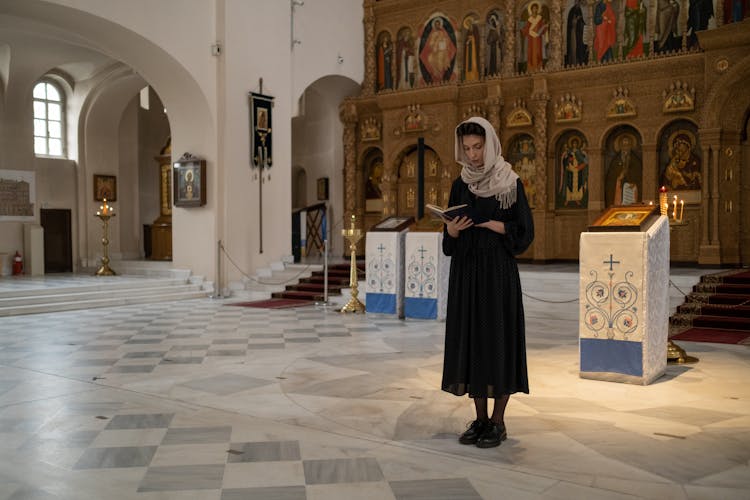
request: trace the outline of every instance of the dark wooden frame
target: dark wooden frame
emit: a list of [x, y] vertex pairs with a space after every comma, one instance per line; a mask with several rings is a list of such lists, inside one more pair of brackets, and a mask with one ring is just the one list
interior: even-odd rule
[[625, 231], [641, 232], [647, 230], [658, 215], [659, 208], [657, 205], [635, 204], [630, 205], [613, 206], [607, 209], [589, 226], [588, 230], [592, 232]]
[[[177, 207], [193, 207], [204, 206], [206, 203], [206, 161], [187, 154], [173, 164], [173, 204]], [[191, 195], [188, 186], [192, 186], [193, 195]]]
[[[106, 198], [108, 202], [113, 202], [117, 201], [117, 180], [116, 176], [111, 175], [93, 174], [93, 181], [94, 201], [101, 202]], [[112, 196], [100, 195], [100, 188], [105, 184], [111, 182], [112, 190]]]
[[401, 232], [416, 222], [414, 216], [390, 216], [376, 224], [369, 231], [396, 232]]
[[329, 198], [329, 179], [326, 177], [322, 177], [317, 179], [317, 201], [327, 201]]

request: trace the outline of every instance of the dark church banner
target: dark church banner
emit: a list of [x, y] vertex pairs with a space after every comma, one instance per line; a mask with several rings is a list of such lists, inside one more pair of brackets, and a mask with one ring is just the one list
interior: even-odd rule
[[251, 165], [255, 167], [268, 168], [272, 167], [272, 119], [273, 97], [257, 93], [249, 92], [250, 106], [250, 151]]

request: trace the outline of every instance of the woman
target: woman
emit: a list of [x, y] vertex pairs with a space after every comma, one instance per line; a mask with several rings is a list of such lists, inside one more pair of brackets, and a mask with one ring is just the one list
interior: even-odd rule
[[[502, 156], [500, 142], [491, 124], [483, 118], [474, 117], [460, 124], [456, 130], [456, 161], [463, 166], [460, 177], [452, 184], [449, 206], [468, 204], [490, 221], [475, 225], [467, 217], [458, 217], [445, 223], [442, 251], [451, 258], [442, 389], [458, 396], [467, 394], [474, 399], [476, 418], [458, 440], [463, 444], [475, 444], [483, 449], [498, 446], [507, 436], [504, 421], [504, 412], [511, 393], [519, 392], [529, 393], [525, 351], [525, 333], [521, 286], [517, 265], [514, 256], [526, 250], [533, 240], [533, 221], [521, 180]], [[488, 415], [487, 398], [495, 398], [492, 416]]]

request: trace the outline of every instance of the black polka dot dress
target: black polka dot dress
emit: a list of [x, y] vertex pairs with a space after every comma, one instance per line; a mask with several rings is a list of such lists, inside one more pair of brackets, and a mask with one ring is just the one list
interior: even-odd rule
[[471, 192], [460, 177], [452, 184], [449, 206], [471, 204], [480, 214], [505, 223], [506, 234], [500, 234], [485, 228], [472, 227], [460, 232], [458, 238], [452, 238], [444, 229], [443, 252], [451, 258], [446, 324], [444, 363], [442, 389], [453, 394], [492, 398], [517, 392], [529, 393], [525, 347], [525, 328], [521, 284], [515, 256], [526, 250], [532, 242], [534, 235], [533, 221], [521, 180], [517, 180], [517, 201], [510, 207], [503, 210], [495, 198], [479, 198]]

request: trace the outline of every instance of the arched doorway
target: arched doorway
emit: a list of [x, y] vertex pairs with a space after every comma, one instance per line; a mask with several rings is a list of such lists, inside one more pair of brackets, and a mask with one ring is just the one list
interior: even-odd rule
[[[327, 212], [327, 230], [330, 236], [329, 243], [329, 250], [332, 255], [342, 255], [344, 251], [344, 241], [339, 235], [342, 227], [344, 210], [343, 147], [342, 140], [343, 126], [339, 117], [339, 106], [343, 99], [359, 93], [360, 85], [349, 78], [337, 75], [328, 75], [317, 80], [306, 88], [299, 100], [299, 114], [292, 118], [292, 163], [306, 172], [306, 186], [296, 186], [296, 179], [292, 177], [292, 189], [306, 192], [305, 205], [295, 207], [300, 209], [312, 204], [325, 203]], [[318, 183], [328, 185], [327, 199], [321, 199], [318, 193]]]
[[[76, 75], [67, 115], [70, 138], [68, 160], [74, 164], [73, 179], [57, 183], [72, 200], [74, 235], [74, 269], [93, 266], [101, 249], [101, 227], [93, 215], [100, 204], [92, 196], [93, 174], [113, 174], [108, 169], [115, 169], [118, 177], [118, 216], [111, 228], [110, 256], [132, 259], [143, 254], [142, 219], [151, 218], [142, 207], [151, 205], [158, 214], [160, 190], [154, 189], [152, 194], [142, 193], [141, 178], [150, 177], [155, 186], [159, 181], [159, 167], [154, 157], [170, 135], [175, 152], [190, 151], [197, 155], [216, 158], [215, 124], [205, 94], [187, 69], [158, 43], [124, 25], [79, 9], [41, 0], [5, 3], [2, 12], [13, 25], [13, 31], [22, 34], [25, 41], [11, 57], [20, 57], [26, 66], [7, 77], [16, 79], [12, 87], [23, 90], [29, 83], [24, 78], [37, 78], [51, 70]], [[181, 210], [174, 214], [174, 264], [205, 276], [213, 276], [217, 250], [213, 236], [196, 242], [194, 235], [197, 226], [214, 233], [212, 221], [207, 220], [204, 212]], [[152, 100], [164, 123], [163, 132], [149, 137], [156, 145], [152, 153], [143, 156], [134, 145], [147, 138], [138, 136], [139, 110], [139, 92], [148, 85], [159, 98]], [[216, 169], [208, 168], [208, 200], [217, 200]], [[12, 98], [17, 102], [25, 102], [23, 94]], [[34, 52], [28, 49], [30, 39], [34, 40]], [[141, 176], [140, 167], [151, 171]], [[169, 120], [164, 115], [164, 109], [169, 110]]]
[[[419, 162], [419, 149], [417, 145], [413, 145], [406, 148], [399, 156], [400, 160], [397, 168], [397, 203], [396, 214], [402, 216], [418, 216], [419, 209], [418, 190]], [[451, 181], [458, 175], [456, 167], [444, 166], [437, 152], [429, 146], [425, 146], [423, 166], [424, 170], [424, 203], [447, 206], [450, 193]]]

